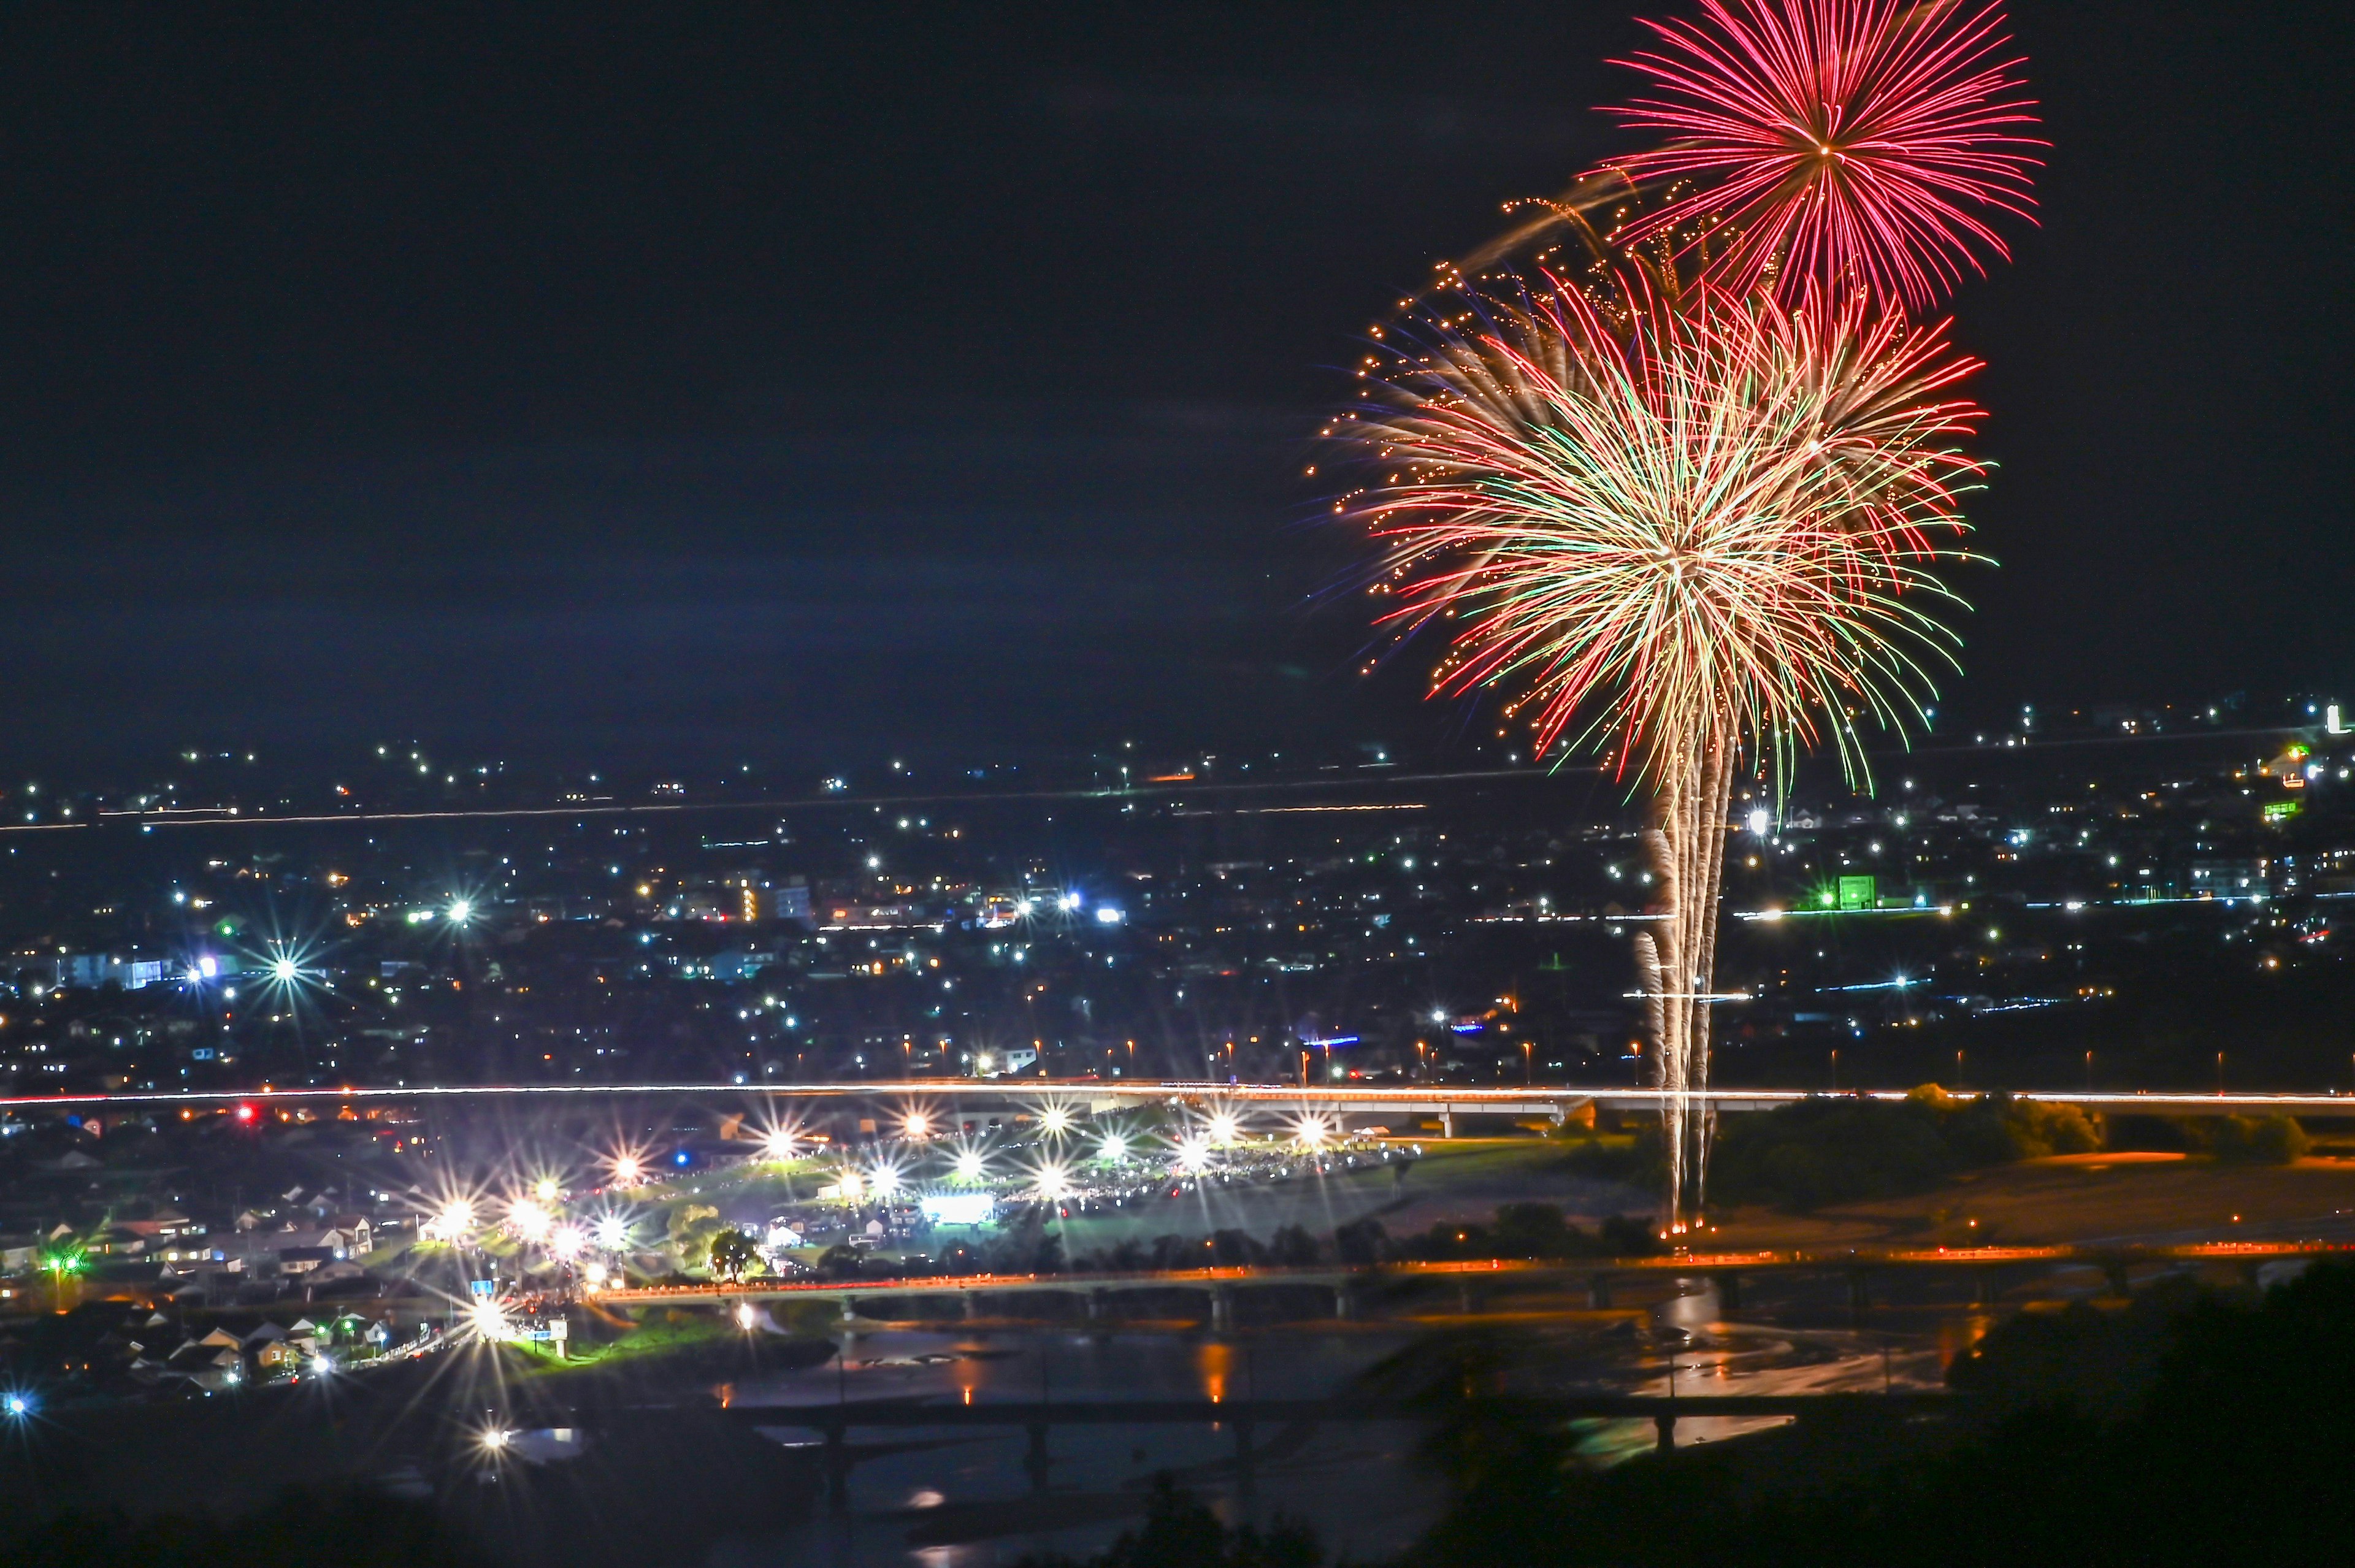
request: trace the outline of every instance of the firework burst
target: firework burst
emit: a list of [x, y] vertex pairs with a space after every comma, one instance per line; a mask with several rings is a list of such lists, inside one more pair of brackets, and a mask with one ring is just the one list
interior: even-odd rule
[[1647, 78], [1647, 91], [1614, 111], [1626, 127], [1667, 133], [1668, 144], [1615, 162], [1629, 178], [1666, 192], [1668, 199], [1625, 226], [1630, 242], [1702, 221], [1725, 241], [1709, 270], [1740, 293], [1767, 282], [1788, 300], [1815, 286], [1861, 287], [1880, 298], [1926, 307], [1981, 264], [1981, 253], [2009, 254], [1989, 219], [2000, 212], [2028, 217], [2037, 141], [2019, 133], [2036, 123], [2011, 59], [1998, 59], [2006, 44], [1998, 6], [1970, 9], [1966, 0], [1702, 0], [1699, 21], [1647, 22], [1660, 47], [1621, 62]]
[[1946, 656], [1953, 637], [1920, 603], [1950, 598], [1933, 569], [1963, 555], [1957, 497], [1982, 472], [1956, 445], [1978, 411], [1944, 394], [1974, 367], [1930, 330], [1872, 311], [1861, 293], [1785, 306], [1700, 285], [1663, 304], [1637, 275], [1590, 293], [1561, 283], [1455, 298], [1388, 342], [1367, 412], [1348, 422], [1378, 477], [1341, 504], [1383, 547], [1373, 592], [1394, 602], [1382, 619], [1397, 630], [1444, 629], [1450, 642], [1433, 678], [1434, 695], [1494, 691], [1534, 729], [1540, 755], [1582, 740], [1604, 745], [1621, 773], [1651, 789], [1654, 816], [1645, 840], [1657, 880], [1657, 919], [1635, 942], [1668, 1128], [1670, 1226], [1678, 1224], [1686, 1159], [1705, 1160], [1708, 1118], [1688, 1116], [1689, 1093], [1706, 1089], [1716, 915], [1731, 789], [1741, 752], [1783, 758], [1828, 733], [1845, 763], [1860, 767], [1859, 721], [1902, 731], [1933, 687], [1922, 655]]
[[1853, 763], [1859, 719], [1902, 731], [1932, 685], [1921, 654], [1942, 655], [1952, 637], [1917, 602], [1948, 596], [1931, 568], [1962, 554], [1956, 497], [1981, 472], [1955, 444], [1978, 411], [1940, 394], [1976, 366], [1949, 351], [1939, 332], [1867, 315], [1861, 300], [1792, 308], [1704, 291], [1679, 310], [1637, 309], [1621, 331], [1578, 291], [1548, 279], [1549, 287], [1479, 302], [1393, 345], [1380, 385], [1388, 403], [1350, 424], [1382, 475], [1344, 504], [1385, 547], [1373, 592], [1393, 602], [1380, 619], [1396, 628], [1444, 627], [1451, 642], [1433, 676], [1434, 695], [1504, 689], [1508, 713], [1530, 722], [1540, 754], [1569, 738], [1601, 740], [1619, 767], [1657, 782], [1697, 735], [1806, 747], [1827, 734]]

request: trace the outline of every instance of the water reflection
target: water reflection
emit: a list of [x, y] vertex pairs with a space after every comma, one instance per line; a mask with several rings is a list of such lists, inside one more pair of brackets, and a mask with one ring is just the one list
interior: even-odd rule
[[[1167, 1472], [1233, 1521], [1285, 1513], [1308, 1520], [1336, 1557], [1395, 1558], [1435, 1516], [1443, 1496], [1418, 1450], [1423, 1433], [1405, 1423], [1258, 1424], [1250, 1435], [1253, 1488], [1243, 1495], [1233, 1425], [1066, 1424], [1048, 1431], [1044, 1494], [1034, 1491], [1029, 1438], [1021, 1429], [873, 1428], [855, 1434], [847, 1505], [773, 1539], [732, 1544], [714, 1561], [731, 1568], [794, 1564], [815, 1568], [996, 1568], [1034, 1552], [1077, 1556], [1100, 1550], [1138, 1517], [1154, 1476]], [[1278, 1331], [1231, 1339], [1146, 1332], [873, 1331], [848, 1339], [839, 1363], [738, 1380], [735, 1408], [793, 1408], [873, 1401], [922, 1404], [1196, 1398], [1226, 1402], [1332, 1395], [1419, 1336], [1368, 1324], [1329, 1333]], [[1710, 1315], [1717, 1293], [1699, 1288], [1666, 1303], [1646, 1329], [1598, 1336], [1592, 1328], [1537, 1341], [1547, 1361], [1538, 1379], [1548, 1387], [1716, 1393], [1863, 1392], [1937, 1382], [1948, 1350], [1945, 1333], [1915, 1336], [1903, 1354], [1891, 1353], [1885, 1336], [1854, 1329], [1723, 1322]], [[1587, 1423], [1581, 1450], [1591, 1462], [1611, 1464], [1651, 1448], [1656, 1435], [1649, 1420]], [[1679, 1445], [1707, 1444], [1780, 1424], [1776, 1417], [1680, 1420]], [[812, 1431], [783, 1424], [762, 1430], [778, 1441], [810, 1444]]]
[[[1440, 1497], [1414, 1455], [1419, 1433], [1406, 1424], [1352, 1423], [1263, 1427], [1252, 1432], [1254, 1496], [1240, 1496], [1232, 1425], [1092, 1424], [1052, 1427], [1048, 1437], [1048, 1493], [1033, 1496], [1025, 1432], [949, 1428], [875, 1429], [853, 1435], [860, 1457], [850, 1474], [848, 1506], [769, 1541], [731, 1543], [715, 1561], [738, 1568], [792, 1563], [816, 1568], [870, 1568], [922, 1563], [935, 1568], [991, 1568], [1037, 1552], [1073, 1555], [1099, 1550], [1139, 1515], [1154, 1476], [1168, 1472], [1233, 1521], [1284, 1512], [1308, 1519], [1326, 1541], [1359, 1558], [1396, 1555], [1433, 1517]], [[1284, 1335], [1249, 1344], [1156, 1334], [954, 1334], [890, 1330], [858, 1335], [838, 1364], [739, 1380], [734, 1406], [794, 1409], [881, 1399], [895, 1403], [1088, 1402], [1120, 1399], [1309, 1397], [1331, 1393], [1408, 1341], [1412, 1334]], [[782, 1425], [762, 1430], [795, 1445], [812, 1442], [810, 1430]]]

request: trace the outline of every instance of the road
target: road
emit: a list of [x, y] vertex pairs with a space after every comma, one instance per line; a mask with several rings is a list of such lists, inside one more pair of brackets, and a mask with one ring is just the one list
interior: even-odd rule
[[[865, 1100], [909, 1106], [927, 1102], [975, 1101], [1020, 1105], [1056, 1104], [1092, 1110], [1155, 1103], [1322, 1111], [1349, 1115], [1500, 1116], [1562, 1118], [1591, 1106], [1637, 1113], [1659, 1110], [1665, 1097], [1658, 1091], [1539, 1084], [1520, 1086], [1262, 1084], [1208, 1082], [990, 1079], [908, 1079], [774, 1085], [695, 1082], [653, 1082], [614, 1084], [538, 1083], [303, 1087], [249, 1090], [114, 1092], [0, 1097], [0, 1109], [74, 1111], [106, 1105], [209, 1107], [323, 1103], [544, 1099], [556, 1102], [660, 1096], [773, 1104], [801, 1101]], [[2355, 1093], [2094, 1092], [2055, 1089], [2017, 1091], [2025, 1097], [2111, 1115], [2355, 1117]], [[1766, 1110], [1823, 1093], [1822, 1090], [1761, 1088], [1685, 1093], [1676, 1096], [1689, 1106], [1708, 1105], [1723, 1114]], [[1841, 1093], [1885, 1102], [1902, 1101], [1908, 1091], [1890, 1089]]]

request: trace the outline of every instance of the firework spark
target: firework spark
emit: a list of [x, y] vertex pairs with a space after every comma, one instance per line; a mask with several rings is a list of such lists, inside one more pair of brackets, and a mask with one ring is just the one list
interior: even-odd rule
[[1428, 324], [1419, 342], [1392, 337], [1383, 406], [1351, 424], [1381, 467], [1380, 480], [1345, 504], [1386, 547], [1375, 592], [1393, 601], [1386, 624], [1447, 628], [1452, 641], [1433, 678], [1435, 696], [1508, 688], [1508, 713], [1531, 722], [1541, 754], [1583, 713], [1621, 769], [1658, 780], [1673, 749], [1703, 736], [1806, 747], [1827, 732], [1851, 763], [1859, 718], [1902, 731], [1932, 686], [1920, 652], [1943, 652], [1952, 636], [1913, 600], [1948, 596], [1930, 568], [1961, 555], [1956, 496], [1981, 470], [1954, 445], [1978, 411], [1938, 394], [1977, 366], [1947, 349], [1941, 333], [1869, 315], [1861, 299], [1794, 308], [1707, 290], [1678, 310], [1638, 310], [1623, 334], [1575, 289], [1550, 283]]
[[1981, 253], [2009, 254], [1988, 219], [1999, 212], [2028, 217], [2037, 141], [2018, 133], [2036, 123], [2011, 59], [1998, 59], [2007, 41], [1997, 5], [1972, 10], [1965, 0], [1702, 0], [1700, 21], [1646, 22], [1662, 46], [1620, 63], [1644, 74], [1649, 91], [1615, 110], [1625, 126], [1668, 133], [1668, 144], [1615, 162], [1631, 179], [1666, 191], [1669, 199], [1628, 224], [1620, 237], [1628, 242], [1705, 221], [1724, 243], [1710, 271], [1740, 293], [1769, 281], [1786, 300], [1820, 284], [1864, 287], [1878, 298], [1927, 307], [1981, 263]]
[[1866, 294], [1816, 295], [1794, 308], [1700, 284], [1665, 304], [1635, 274], [1591, 294], [1560, 283], [1455, 299], [1387, 341], [1367, 413], [1348, 421], [1379, 475], [1342, 504], [1384, 547], [1375, 593], [1395, 601], [1383, 619], [1397, 629], [1446, 628], [1451, 641], [1433, 679], [1434, 696], [1502, 689], [1508, 712], [1531, 722], [1541, 755], [1565, 740], [1603, 741], [1621, 773], [1651, 787], [1654, 822], [1645, 836], [1665, 921], [1636, 940], [1668, 1136], [1669, 1227], [1679, 1225], [1687, 1157], [1706, 1160], [1707, 1119], [1688, 1116], [1688, 1092], [1706, 1088], [1718, 890], [1736, 755], [1786, 757], [1828, 732], [1845, 764], [1861, 766], [1856, 726], [1868, 719], [1902, 733], [1933, 688], [1920, 654], [1946, 655], [1953, 637], [1918, 602], [1950, 597], [1933, 569], [1963, 555], [1957, 497], [1982, 472], [1956, 445], [1978, 411], [1941, 394], [1975, 367], [1930, 330], [1872, 311]]

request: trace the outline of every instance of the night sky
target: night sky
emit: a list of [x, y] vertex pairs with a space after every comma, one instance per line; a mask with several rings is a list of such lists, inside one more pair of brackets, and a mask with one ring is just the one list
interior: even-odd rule
[[[1502, 201], [1558, 191], [1585, 162], [1625, 143], [1593, 108], [1625, 86], [1601, 60], [1637, 45], [1628, 1], [1529, 6], [645, 7], [46, 7], [14, 11], [0, 52], [1, 757], [17, 768], [230, 743], [318, 756], [390, 737], [509, 755], [857, 758], [884, 748], [971, 758], [1116, 741], [1234, 747], [1385, 738], [1448, 751], [1465, 716], [1414, 702], [1411, 678], [1357, 682], [1355, 606], [1314, 607], [1338, 559], [1299, 471], [1365, 326], [1442, 258], [1496, 233]], [[2000, 474], [1973, 510], [2001, 571], [1968, 573], [1967, 668], [1948, 709], [2355, 688], [2355, 543], [2348, 496], [2352, 23], [2343, 7], [2073, 4], [2017, 6], [2014, 27], [2052, 141], [2039, 229], [2014, 226], [2017, 260], [1955, 302]]]

